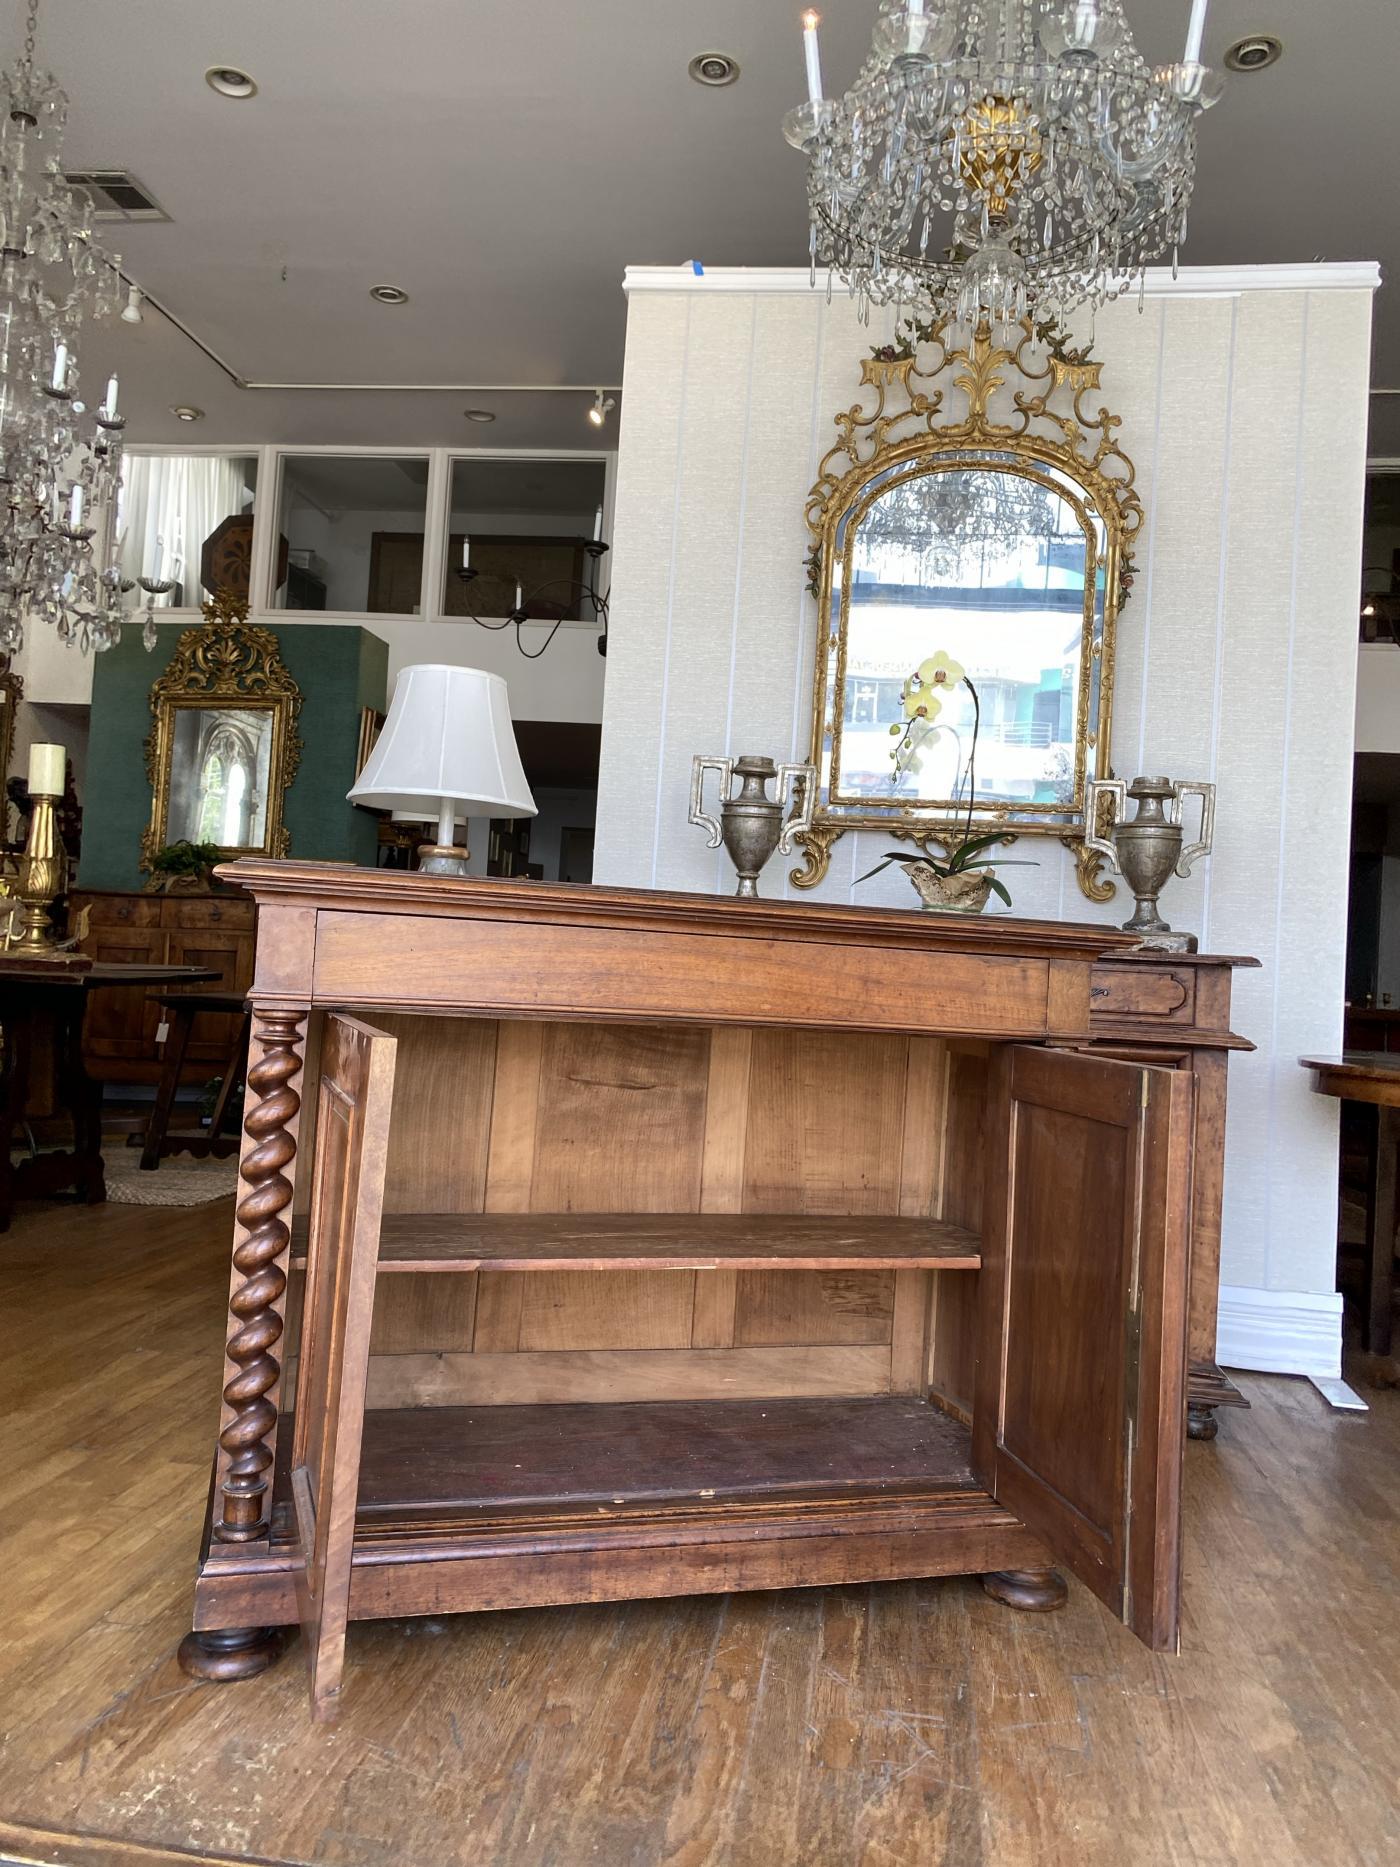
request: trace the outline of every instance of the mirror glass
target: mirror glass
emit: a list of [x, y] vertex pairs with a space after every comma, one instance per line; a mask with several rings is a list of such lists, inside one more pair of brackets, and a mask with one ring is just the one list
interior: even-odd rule
[[278, 517], [279, 534], [273, 609], [412, 616], [420, 613], [429, 462], [426, 454], [399, 456], [319, 454], [283, 457]]
[[1083, 802], [1085, 739], [1093, 732], [1099, 695], [1088, 673], [1102, 625], [1102, 524], [1053, 469], [1016, 470], [989, 456], [987, 464], [891, 469], [848, 516], [838, 538], [841, 577], [833, 591], [826, 692], [841, 699], [828, 717], [823, 776], [831, 805], [1000, 806], [1014, 815], [1071, 811]]
[[[153, 596], [156, 608], [196, 608], [221, 585], [247, 596], [257, 472], [256, 456], [179, 454], [165, 455], [127, 454], [123, 464], [123, 481], [117, 516], [119, 562], [125, 577], [171, 583], [171, 590]], [[138, 590], [133, 597], [144, 606], [145, 594]]]
[[263, 849], [266, 839], [266, 822], [274, 717], [270, 709], [223, 706], [180, 706], [175, 709], [171, 746], [170, 790], [165, 840], [216, 844], [225, 849]]

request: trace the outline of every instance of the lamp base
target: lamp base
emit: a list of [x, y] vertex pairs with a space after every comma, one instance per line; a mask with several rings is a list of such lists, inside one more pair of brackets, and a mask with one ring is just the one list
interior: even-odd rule
[[418, 858], [418, 868], [420, 873], [435, 875], [469, 877], [469, 852], [464, 846], [424, 844], [419, 847]]

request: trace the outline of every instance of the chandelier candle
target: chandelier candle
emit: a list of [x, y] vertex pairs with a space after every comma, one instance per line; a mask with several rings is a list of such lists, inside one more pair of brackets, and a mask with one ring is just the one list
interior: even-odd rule
[[815, 11], [808, 10], [802, 17], [805, 62], [809, 101], [814, 105], [820, 103], [823, 95], [818, 32], [820, 17]]
[[1193, 0], [1184, 56], [1184, 63], [1189, 65], [1200, 63], [1208, 0]]
[[809, 245], [814, 283], [819, 267], [845, 283], [865, 315], [873, 305], [897, 304], [934, 320], [1009, 325], [1028, 315], [1059, 322], [1078, 305], [1101, 305], [1140, 284], [1145, 267], [1181, 244], [1195, 182], [1197, 119], [1221, 95], [1221, 79], [1198, 62], [1208, 3], [1193, 0], [1184, 62], [1153, 69], [1133, 43], [1123, 0], [879, 0], [870, 53], [845, 95], [823, 100], [814, 13], [802, 15], [809, 98], [784, 118], [784, 136], [808, 158]]

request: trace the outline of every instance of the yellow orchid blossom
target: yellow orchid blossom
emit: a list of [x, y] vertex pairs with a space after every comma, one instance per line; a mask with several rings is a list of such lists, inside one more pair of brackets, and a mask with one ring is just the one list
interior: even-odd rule
[[926, 688], [951, 688], [962, 682], [967, 676], [963, 666], [951, 658], [945, 651], [940, 650], [920, 664], [913, 678]]

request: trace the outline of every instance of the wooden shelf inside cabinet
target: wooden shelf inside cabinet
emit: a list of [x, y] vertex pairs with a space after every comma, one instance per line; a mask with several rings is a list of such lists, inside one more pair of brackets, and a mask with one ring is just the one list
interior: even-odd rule
[[[931, 1218], [805, 1216], [784, 1214], [385, 1214], [380, 1229], [378, 1274], [425, 1272], [703, 1269], [794, 1270], [978, 1269], [981, 1240], [966, 1228]], [[302, 1218], [293, 1228], [293, 1264], [305, 1265], [306, 1221]]]
[[971, 1445], [968, 1429], [919, 1397], [857, 1396], [790, 1399], [522, 1405], [371, 1410], [364, 1417], [356, 1534], [372, 1538], [426, 1520], [458, 1530], [500, 1525], [503, 1518], [561, 1522], [584, 1512], [595, 1523], [704, 1507], [780, 1505], [789, 1512], [800, 1503], [980, 1491], [970, 1469]]

